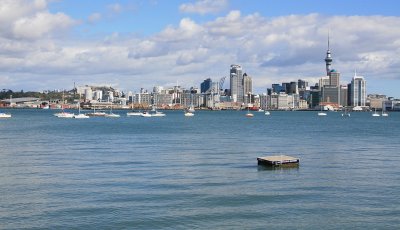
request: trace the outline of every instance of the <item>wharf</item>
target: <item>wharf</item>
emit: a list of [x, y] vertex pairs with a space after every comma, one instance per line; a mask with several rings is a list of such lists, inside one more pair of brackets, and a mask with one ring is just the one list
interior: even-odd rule
[[279, 166], [283, 165], [288, 166], [297, 166], [299, 163], [299, 158], [283, 155], [276, 155], [278, 156], [274, 156], [258, 157], [257, 160], [259, 165], [262, 164], [262, 165], [273, 166]]

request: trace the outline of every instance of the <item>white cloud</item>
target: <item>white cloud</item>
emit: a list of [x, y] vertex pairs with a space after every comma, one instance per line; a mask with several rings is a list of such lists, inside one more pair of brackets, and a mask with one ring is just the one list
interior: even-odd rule
[[47, 7], [47, 0], [36, 0], [32, 1], [26, 0], [3, 0], [0, 5], [0, 36], [6, 37], [11, 39], [15, 38], [20, 39], [35, 39], [40, 38], [43, 36], [50, 36], [59, 33], [65, 29], [67, 29], [77, 22], [62, 12], [54, 14], [48, 12]]
[[179, 8], [181, 12], [188, 13], [196, 13], [201, 14], [216, 13], [221, 11], [227, 8], [228, 4], [228, 0], [199, 0], [194, 3], [186, 3], [182, 4]]
[[32, 39], [39, 38], [45, 35], [47, 35], [55, 31], [59, 31], [71, 26], [76, 22], [66, 15], [62, 13], [52, 14], [45, 12], [41, 12], [29, 18], [21, 18], [14, 22], [13, 29], [13, 35], [17, 38], [23, 38]]
[[[254, 87], [264, 89], [274, 83], [305, 78], [313, 81], [318, 77], [324, 75], [327, 33], [330, 28], [333, 67], [341, 72], [345, 81], [352, 77], [355, 68], [366, 77], [369, 82], [381, 79], [399, 79], [400, 61], [396, 58], [400, 50], [400, 17], [370, 16], [340, 16], [326, 17], [318, 14], [300, 15], [292, 15], [270, 18], [255, 14], [244, 15], [239, 11], [232, 11], [221, 17], [201, 24], [190, 18], [182, 18], [178, 25], [169, 25], [155, 35], [141, 37], [116, 33], [109, 34], [102, 39], [88, 41], [54, 36], [54, 34], [72, 27], [76, 21], [62, 13], [52, 14], [40, 2], [25, 9], [15, 9], [19, 16], [15, 17], [0, 15], [0, 20], [9, 22], [10, 27], [7, 32], [0, 32], [0, 76], [13, 76], [7, 79], [7, 85], [20, 85], [20, 89], [29, 81], [30, 87], [57, 88], [74, 81], [84, 84], [107, 82], [123, 86], [130, 90], [136, 88], [167, 84], [177, 80], [185, 86], [199, 85], [208, 76], [216, 79], [229, 74], [229, 66], [234, 63], [241, 64], [244, 69], [254, 80]], [[8, 8], [15, 2], [9, 0]], [[100, 16], [92, 16], [97, 20]]]

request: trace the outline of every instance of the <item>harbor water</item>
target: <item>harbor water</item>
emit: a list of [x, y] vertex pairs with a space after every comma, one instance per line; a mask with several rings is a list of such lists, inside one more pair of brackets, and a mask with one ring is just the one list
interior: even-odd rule
[[[390, 113], [389, 117], [373, 117], [367, 112], [351, 113], [351, 117], [342, 117], [340, 112], [330, 112], [327, 116], [318, 117], [316, 112], [271, 112], [270, 116], [255, 112], [252, 118], [245, 117], [246, 111], [197, 111], [195, 117], [184, 117], [183, 111], [165, 111], [167, 117], [126, 117], [126, 111], [113, 111], [120, 114], [122, 118], [61, 119], [53, 116], [54, 110], [10, 110], [13, 118], [0, 120], [0, 229], [397, 229], [400, 225], [400, 113]], [[300, 167], [271, 169], [257, 165], [257, 157], [282, 154], [300, 158]]]

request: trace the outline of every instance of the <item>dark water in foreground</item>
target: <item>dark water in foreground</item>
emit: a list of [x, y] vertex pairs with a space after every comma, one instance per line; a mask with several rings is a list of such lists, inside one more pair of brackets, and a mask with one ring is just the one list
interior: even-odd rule
[[[400, 113], [391, 113], [389, 117], [372, 117], [370, 113], [352, 113], [351, 118], [342, 118], [339, 113], [329, 113], [327, 117], [317, 117], [316, 112], [273, 112], [269, 118], [257, 112], [255, 118], [245, 118], [244, 112], [230, 111], [201, 111], [191, 118], [185, 118], [182, 112], [168, 111], [166, 117], [158, 118], [126, 117], [124, 111], [117, 111], [123, 116], [119, 119], [93, 118], [86, 120], [61, 119], [51, 116], [56, 111], [14, 110], [12, 119], [0, 120], [0, 229], [203, 229], [398, 229], [400, 225]], [[284, 154], [300, 157], [300, 168], [272, 170], [257, 166], [256, 156]]]

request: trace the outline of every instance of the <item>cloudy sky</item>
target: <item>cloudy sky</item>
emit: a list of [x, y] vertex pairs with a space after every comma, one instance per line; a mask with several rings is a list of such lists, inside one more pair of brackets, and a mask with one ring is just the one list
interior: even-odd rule
[[[396, 0], [336, 0], [331, 2], [316, 0], [197, 0], [98, 0], [94, 1], [72, 0], [0, 0], [0, 88], [19, 90], [72, 89], [75, 81], [77, 85], [111, 85], [126, 91], [137, 91], [141, 88], [151, 89], [155, 85], [168, 87], [178, 83], [184, 87], [197, 86], [207, 77], [216, 80], [229, 75], [230, 64], [240, 64], [253, 79], [254, 92], [263, 93], [271, 84], [304, 79], [313, 84], [325, 73], [325, 56], [329, 30], [333, 59], [333, 67], [342, 74], [341, 82], [347, 85], [356, 71], [367, 79], [368, 93], [380, 93], [400, 98], [400, 14], [400, 2]], [[226, 80], [225, 89], [230, 84]]]

